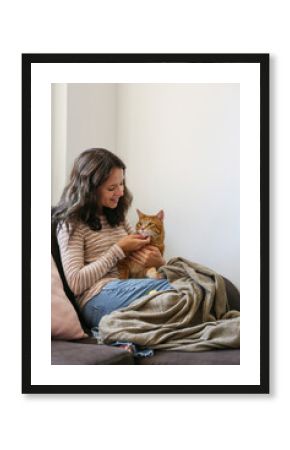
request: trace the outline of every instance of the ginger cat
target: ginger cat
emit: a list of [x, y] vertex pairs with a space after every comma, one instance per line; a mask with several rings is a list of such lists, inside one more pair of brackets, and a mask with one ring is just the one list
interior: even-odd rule
[[[163, 210], [159, 211], [156, 215], [148, 215], [143, 213], [137, 209], [139, 220], [136, 225], [136, 232], [146, 237], [150, 236], [150, 245], [158, 247], [160, 251], [162, 256], [164, 252], [164, 241], [165, 235], [163, 219], [164, 219], [164, 214]], [[141, 266], [133, 261], [129, 260], [129, 258], [126, 258], [118, 263], [119, 275], [119, 279], [138, 278], [160, 278], [161, 276], [157, 272], [156, 268], [145, 268]]]

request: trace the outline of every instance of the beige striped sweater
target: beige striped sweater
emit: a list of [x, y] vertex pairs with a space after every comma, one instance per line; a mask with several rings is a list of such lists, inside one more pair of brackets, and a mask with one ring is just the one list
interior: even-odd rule
[[122, 237], [135, 232], [127, 220], [122, 224], [116, 227], [112, 228], [108, 223], [105, 216], [100, 216], [102, 227], [101, 231], [93, 231], [87, 225], [83, 224], [78, 225], [73, 234], [69, 239], [68, 232], [65, 226], [59, 227], [57, 235], [64, 272], [69, 286], [79, 302], [81, 309], [86, 303], [86, 302], [99, 292], [103, 287], [108, 282], [118, 278], [117, 262], [125, 257], [124, 251], [116, 244]]

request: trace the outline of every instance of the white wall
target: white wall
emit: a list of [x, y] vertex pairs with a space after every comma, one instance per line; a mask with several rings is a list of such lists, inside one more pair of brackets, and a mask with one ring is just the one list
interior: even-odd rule
[[75, 158], [81, 151], [91, 147], [101, 147], [110, 148], [114, 153], [116, 146], [116, 84], [68, 84], [68, 103], [67, 134], [68, 138], [67, 145], [67, 174], [69, 173]]
[[[181, 256], [208, 266], [230, 278], [239, 287], [239, 85], [233, 84], [202, 85], [136, 84], [119, 85], [118, 94], [118, 152], [125, 161], [128, 169], [127, 179], [134, 196], [134, 206], [148, 213], [155, 213], [162, 208], [165, 212], [166, 238], [166, 257]], [[136, 215], [133, 209], [129, 215], [133, 221]]]
[[105, 147], [118, 154], [127, 166], [127, 183], [134, 196], [133, 207], [128, 215], [133, 225], [136, 220], [135, 207], [147, 213], [156, 213], [163, 208], [165, 212], [166, 240], [166, 258], [182, 256], [210, 267], [226, 276], [239, 286], [239, 85], [233, 84], [200, 85], [156, 84], [68, 84], [67, 89], [67, 138], [66, 177], [71, 169], [73, 161], [82, 150], [91, 147]]
[[53, 206], [60, 198], [66, 180], [67, 160], [67, 84], [51, 84], [51, 165], [52, 169], [51, 178], [51, 202]]

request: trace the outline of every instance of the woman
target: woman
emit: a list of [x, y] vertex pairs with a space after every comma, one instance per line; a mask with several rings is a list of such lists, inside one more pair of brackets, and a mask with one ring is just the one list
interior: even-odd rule
[[173, 288], [166, 280], [139, 279], [118, 280], [117, 262], [129, 255], [136, 262], [146, 267], [160, 267], [166, 263], [157, 247], [149, 246], [150, 238], [144, 238], [134, 233], [126, 218], [127, 211], [132, 201], [132, 197], [125, 184], [125, 165], [118, 157], [107, 150], [94, 148], [85, 151], [79, 155], [75, 161], [68, 185], [65, 188], [59, 203], [54, 209], [53, 220], [57, 224], [58, 240], [64, 272], [69, 286], [77, 298], [84, 318], [90, 328], [97, 327], [101, 318], [106, 314], [129, 305], [133, 301], [147, 294], [152, 290], [166, 290]]

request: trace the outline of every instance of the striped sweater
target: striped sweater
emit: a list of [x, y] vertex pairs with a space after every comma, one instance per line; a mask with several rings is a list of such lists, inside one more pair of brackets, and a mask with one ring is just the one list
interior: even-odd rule
[[70, 238], [67, 230], [65, 226], [59, 227], [57, 235], [63, 268], [69, 287], [75, 295], [81, 308], [95, 295], [98, 294], [105, 284], [113, 280], [118, 278], [117, 262], [125, 257], [123, 250], [116, 243], [123, 237], [134, 232], [127, 220], [122, 224], [116, 227], [112, 228], [108, 223], [104, 215], [100, 217], [102, 228], [100, 231], [94, 231], [84, 224], [79, 224]]

